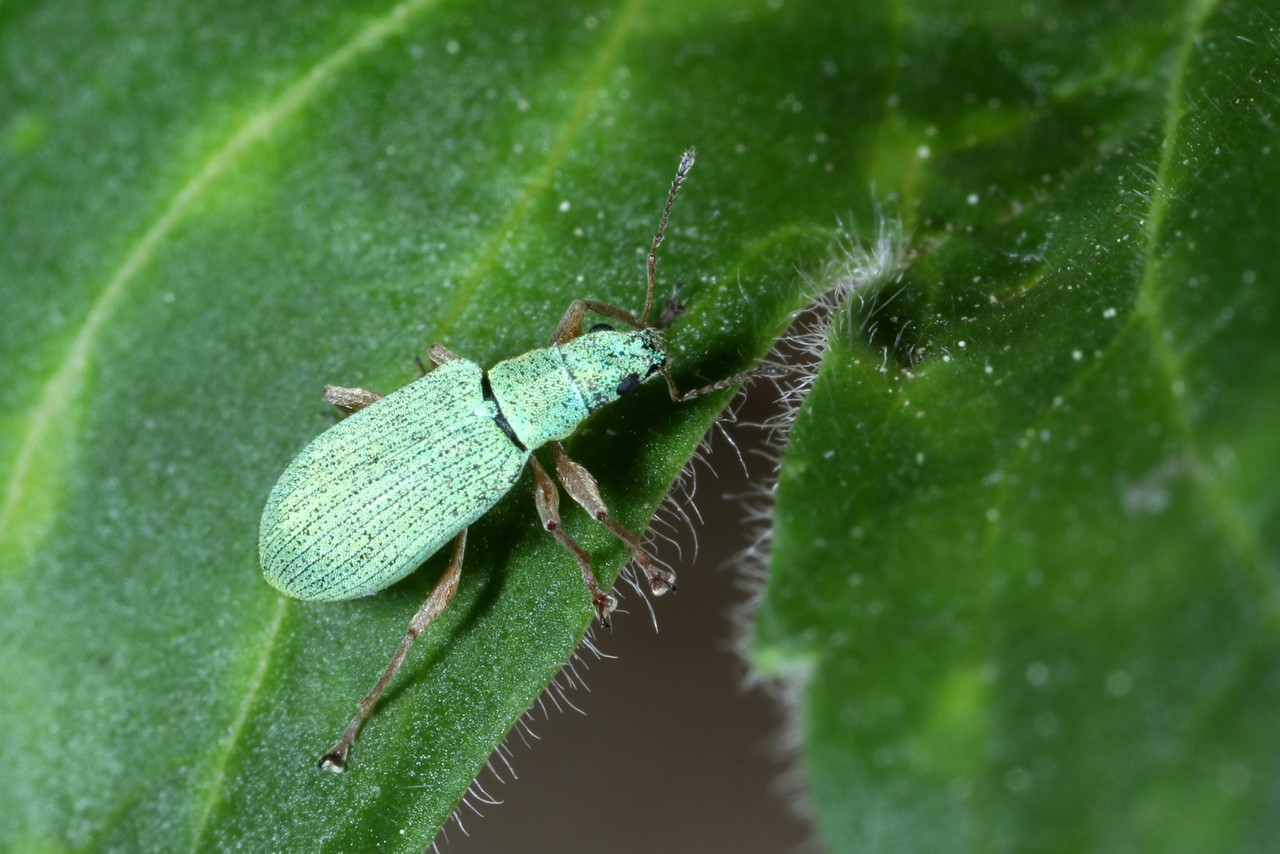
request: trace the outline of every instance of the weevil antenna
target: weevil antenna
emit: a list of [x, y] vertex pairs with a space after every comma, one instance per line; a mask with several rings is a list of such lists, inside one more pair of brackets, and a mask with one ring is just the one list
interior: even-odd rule
[[697, 150], [691, 146], [682, 156], [660, 219], [647, 259], [647, 292], [643, 310], [640, 319], [643, 326], [648, 327], [648, 320], [654, 300], [655, 286], [655, 274], [658, 250], [663, 241], [668, 220], [676, 197], [685, 178], [694, 165]]

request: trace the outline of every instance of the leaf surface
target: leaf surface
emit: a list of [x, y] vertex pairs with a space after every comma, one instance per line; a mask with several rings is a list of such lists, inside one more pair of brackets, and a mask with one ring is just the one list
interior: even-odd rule
[[[1015, 7], [989, 3], [943, 34], [913, 9], [901, 30], [906, 54], [925, 65], [901, 76], [901, 111], [935, 127], [909, 212], [915, 253], [898, 290], [841, 318], [813, 391], [801, 411], [781, 471], [772, 567], [754, 641], [762, 668], [808, 677], [801, 704], [804, 757], [820, 829], [831, 850], [1258, 851], [1272, 844], [1280, 820], [1278, 604], [1280, 466], [1275, 235], [1280, 229], [1276, 112], [1280, 78], [1276, 17], [1249, 3], [1173, 3], [1114, 15], [1073, 5], [1018, 22]], [[956, 109], [940, 116], [934, 81], [953, 92]]]
[[[823, 36], [818, 24], [759, 5], [609, 3], [588, 13], [571, 3], [477, 5], [416, 0], [400, 4], [332, 2], [271, 4], [17, 3], [0, 7], [0, 227], [7, 248], [0, 255], [0, 369], [9, 400], [0, 425], [0, 721], [13, 747], [0, 849], [422, 850], [509, 729], [575, 649], [591, 615], [575, 564], [538, 526], [526, 479], [472, 531], [461, 591], [367, 725], [343, 778], [314, 769], [372, 683], [443, 565], [444, 554], [392, 590], [354, 602], [317, 606], [285, 600], [262, 581], [256, 548], [258, 516], [270, 487], [291, 456], [330, 423], [319, 395], [327, 382], [389, 391], [416, 378], [415, 357], [436, 341], [485, 366], [545, 343], [571, 299], [589, 297], [639, 310], [645, 255], [681, 151], [698, 144], [702, 157], [674, 214], [659, 272], [663, 299], [680, 280], [690, 310], [669, 335], [676, 375], [687, 388], [731, 374], [762, 354], [797, 301], [796, 257], [823, 242], [848, 194], [862, 199], [866, 176], [850, 172], [819, 196], [797, 199], [791, 187], [824, 167], [806, 159], [818, 131], [844, 134], [856, 121], [822, 111], [796, 118], [785, 98], [825, 78], [816, 58], [776, 79], [753, 51], [779, 56]], [[626, 524], [642, 529], [725, 397], [679, 407], [651, 387], [583, 426], [569, 450], [598, 476], [606, 499]], [[565, 501], [566, 524], [610, 580], [625, 554], [616, 542]], [[709, 43], [736, 40], [732, 75]]]

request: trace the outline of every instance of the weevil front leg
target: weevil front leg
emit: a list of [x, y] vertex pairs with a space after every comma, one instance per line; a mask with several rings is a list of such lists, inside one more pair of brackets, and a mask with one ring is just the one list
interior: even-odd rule
[[644, 323], [626, 310], [595, 300], [573, 300], [550, 339], [551, 344], [562, 344], [581, 336], [584, 316], [588, 311], [617, 320], [633, 328], [640, 329], [644, 328]]
[[409, 624], [408, 630], [377, 683], [359, 704], [357, 713], [346, 728], [339, 741], [319, 759], [318, 766], [322, 769], [337, 773], [345, 770], [349, 750], [365, 721], [371, 714], [378, 700], [392, 681], [403, 664], [414, 642], [452, 601], [457, 591], [465, 550], [467, 530], [463, 529], [455, 539], [453, 552], [446, 570]]
[[659, 566], [643, 547], [639, 537], [611, 516], [601, 495], [596, 481], [587, 469], [569, 458], [559, 442], [550, 443], [558, 477], [570, 496], [595, 519], [606, 527], [629, 547], [637, 563], [644, 571], [648, 579], [651, 591], [657, 596], [676, 589], [676, 575], [671, 571]]
[[589, 554], [563, 530], [559, 515], [559, 492], [555, 483], [534, 457], [530, 456], [529, 463], [533, 473], [535, 503], [544, 528], [554, 536], [559, 544], [574, 555], [579, 564], [584, 583], [591, 597], [593, 608], [601, 624], [608, 628], [610, 622], [609, 617], [618, 604], [613, 596], [601, 590], [592, 572]]
[[[584, 315], [589, 311], [617, 320], [633, 328], [646, 329], [654, 300], [656, 267], [659, 250], [664, 240], [666, 228], [674, 202], [684, 181], [695, 162], [696, 151], [691, 147], [682, 156], [647, 256], [646, 273], [646, 297], [640, 318], [621, 308], [593, 300], [576, 300], [572, 302], [557, 327], [551, 339], [552, 344], [564, 343], [581, 335]], [[660, 321], [660, 327], [666, 321]], [[668, 312], [664, 309], [664, 317]]]

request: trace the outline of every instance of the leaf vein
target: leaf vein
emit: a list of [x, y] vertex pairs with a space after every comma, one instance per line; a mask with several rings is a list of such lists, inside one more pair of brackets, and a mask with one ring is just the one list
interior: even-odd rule
[[233, 722], [215, 760], [209, 788], [209, 797], [195, 827], [193, 850], [208, 850], [209, 846], [203, 844], [203, 839], [210, 826], [210, 820], [217, 805], [221, 802], [232, 753], [248, 723], [250, 711], [262, 691], [290, 601], [278, 595], [275, 610], [262, 642], [256, 647], [264, 651], [257, 665]]
[[536, 198], [551, 185], [556, 172], [582, 127], [593, 103], [603, 87], [606, 72], [615, 65], [618, 56], [637, 24], [645, 0], [632, 0], [624, 7], [617, 23], [602, 46], [579, 91], [562, 129], [548, 152], [542, 168], [514, 201], [508, 214], [480, 253], [477, 261], [463, 281], [451, 308], [438, 324], [436, 332], [437, 340], [442, 340], [471, 303], [476, 288], [496, 263], [502, 247], [525, 217]]
[[[1192, 6], [1185, 35], [1178, 51], [1170, 79], [1169, 103], [1163, 133], [1161, 156], [1155, 171], [1146, 242], [1142, 258], [1143, 265], [1135, 307], [1135, 317], [1144, 325], [1154, 357], [1168, 388], [1172, 390], [1183, 373], [1182, 365], [1162, 331], [1165, 327], [1158, 292], [1160, 277], [1159, 249], [1164, 233], [1164, 222], [1173, 197], [1171, 175], [1179, 150], [1177, 144], [1183, 121], [1187, 114], [1185, 86], [1191, 62], [1210, 16], [1219, 7], [1219, 0], [1202, 0]], [[1196, 441], [1193, 420], [1188, 409], [1188, 394], [1171, 394], [1171, 410], [1191, 460], [1196, 483], [1205, 492], [1208, 506], [1213, 509], [1219, 525], [1232, 549], [1249, 567], [1256, 584], [1263, 593], [1271, 618], [1280, 617], [1280, 593], [1266, 571], [1256, 532], [1248, 530], [1240, 521], [1243, 514], [1234, 511]]]
[[252, 115], [210, 155], [173, 197], [120, 263], [89, 308], [64, 357], [42, 389], [27, 419], [0, 506], [0, 544], [9, 539], [12, 525], [34, 473], [37, 454], [54, 427], [78, 398], [91, 355], [100, 333], [115, 312], [140, 271], [145, 268], [197, 199], [253, 145], [269, 137], [281, 124], [301, 110], [325, 84], [356, 59], [380, 47], [391, 36], [403, 30], [410, 18], [438, 0], [407, 0], [372, 21], [305, 71], [267, 107]]

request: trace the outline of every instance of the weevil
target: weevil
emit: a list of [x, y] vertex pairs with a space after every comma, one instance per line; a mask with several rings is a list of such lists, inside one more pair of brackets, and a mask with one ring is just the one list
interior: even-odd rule
[[[402, 665], [414, 641], [445, 610], [457, 592], [468, 528], [514, 486], [526, 465], [532, 470], [536, 510], [545, 529], [575, 558], [597, 619], [606, 627], [617, 601], [596, 582], [589, 554], [560, 526], [558, 486], [531, 452], [548, 444], [556, 474], [569, 496], [627, 545], [655, 595], [675, 589], [675, 575], [652, 560], [637, 536], [611, 516], [591, 473], [567, 456], [561, 444], [592, 412], [636, 390], [646, 380], [663, 375], [673, 401], [683, 401], [733, 386], [752, 373], [739, 374], [695, 390], [681, 393], [671, 375], [660, 327], [674, 311], [664, 311], [656, 326], [649, 323], [654, 301], [657, 256], [676, 196], [695, 161], [693, 148], [682, 156], [647, 256], [645, 301], [640, 315], [594, 300], [572, 300], [546, 346], [483, 369], [436, 343], [427, 352], [434, 367], [416, 381], [387, 396], [359, 388], [326, 387], [324, 399], [348, 415], [309, 444], [288, 466], [270, 493], [260, 520], [259, 547], [266, 582], [289, 596], [308, 601], [345, 600], [374, 593], [407, 576], [452, 539], [453, 549], [447, 568], [411, 621], [402, 642], [337, 743], [319, 759], [320, 768], [341, 773], [359, 730]], [[626, 327], [622, 332], [605, 322], [583, 329], [588, 311]]]

